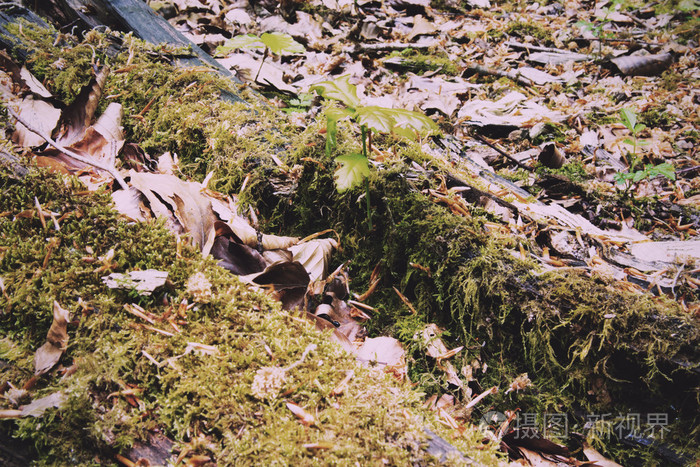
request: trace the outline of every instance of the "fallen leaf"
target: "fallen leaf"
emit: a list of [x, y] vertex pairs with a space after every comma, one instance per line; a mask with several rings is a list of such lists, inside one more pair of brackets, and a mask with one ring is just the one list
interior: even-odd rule
[[[18, 115], [31, 123], [33, 127], [47, 135], [49, 135], [56, 126], [61, 115], [61, 111], [45, 101], [37, 100], [30, 96], [18, 102], [15, 106]], [[25, 147], [34, 147], [39, 146], [45, 143], [44, 138], [29, 130], [18, 121], [15, 126], [15, 131], [13, 135], [13, 139], [19, 145]]]
[[87, 85], [83, 87], [72, 103], [62, 113], [57, 132], [55, 136], [55, 140], [64, 146], [68, 146], [84, 137], [85, 132], [91, 124], [101, 98], [104, 85], [110, 72], [109, 67], [105, 66], [95, 75]]
[[605, 467], [621, 467], [621, 465], [605, 457], [596, 450], [590, 446], [587, 442], [584, 441], [583, 446], [583, 452], [589, 461], [594, 462], [596, 466]]
[[306, 426], [310, 426], [315, 424], [315, 420], [314, 416], [309, 413], [297, 404], [293, 402], [286, 402], [286, 405], [291, 412], [300, 419], [301, 423]]
[[168, 276], [168, 272], [150, 269], [142, 271], [132, 271], [125, 274], [119, 273], [111, 273], [110, 275], [102, 277], [103, 282], [110, 288], [115, 289], [136, 290], [140, 295], [145, 296], [149, 295], [157, 288], [165, 284]]
[[172, 230], [176, 232], [186, 232], [190, 234], [196, 245], [200, 247], [204, 256], [208, 255], [213, 245], [215, 236], [214, 225], [216, 218], [209, 199], [201, 193], [202, 188], [199, 183], [184, 181], [172, 175], [147, 173], [139, 173], [132, 170], [128, 173], [131, 178], [131, 185], [142, 192], [150, 204], [150, 208], [156, 216], [162, 216], [166, 218]]
[[358, 349], [357, 358], [360, 362], [367, 363], [375, 363], [381, 367], [387, 365], [391, 366], [400, 363], [401, 359], [405, 357], [405, 352], [399, 341], [394, 338], [385, 336], [366, 339], [362, 346]]
[[47, 409], [61, 406], [67, 398], [66, 395], [61, 392], [57, 392], [33, 401], [21, 409], [22, 415], [20, 416], [25, 416], [40, 417]]
[[53, 307], [53, 321], [47, 335], [47, 339], [44, 345], [36, 351], [34, 360], [35, 366], [35, 375], [40, 375], [45, 373], [51, 369], [59, 360], [65, 350], [68, 341], [67, 328], [67, 324], [70, 318], [70, 312], [60, 306], [58, 302], [54, 300]]
[[330, 238], [325, 239], [314, 239], [301, 244], [295, 245], [289, 248], [293, 255], [293, 260], [301, 263], [309, 274], [311, 281], [321, 280], [325, 279], [332, 252], [338, 245], [337, 240]]

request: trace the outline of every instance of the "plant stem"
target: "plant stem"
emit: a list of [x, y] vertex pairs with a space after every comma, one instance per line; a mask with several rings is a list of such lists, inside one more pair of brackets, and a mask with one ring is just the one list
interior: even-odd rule
[[[371, 231], [373, 228], [371, 217], [370, 189], [369, 178], [366, 178], [365, 181], [366, 195], [365, 193], [366, 201], [367, 215], [367, 219], [369, 231]], [[367, 128], [365, 125], [361, 125], [362, 151], [363, 156], [368, 159], [368, 152], [366, 139], [367, 133]]]
[[258, 78], [264, 64], [264, 62], [267, 56], [268, 56], [269, 48], [266, 47], [264, 53], [261, 63], [261, 64], [258, 70], [254, 79], [254, 82], [257, 82]]
[[371, 231], [373, 228], [371, 216], [370, 192], [369, 178], [365, 178], [366, 186], [366, 196], [367, 218], [369, 231]]
[[365, 158], [368, 158], [367, 145], [366, 138], [367, 132], [367, 128], [365, 125], [361, 125], [361, 129], [362, 147], [362, 153]]

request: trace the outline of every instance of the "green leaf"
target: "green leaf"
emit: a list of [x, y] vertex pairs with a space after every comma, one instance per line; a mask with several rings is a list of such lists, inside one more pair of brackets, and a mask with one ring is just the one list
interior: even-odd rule
[[370, 172], [367, 158], [360, 154], [355, 153], [338, 157], [334, 160], [341, 165], [335, 172], [336, 189], [340, 192], [350, 189], [362, 183], [365, 178], [369, 176]]
[[581, 28], [585, 31], [586, 30], [591, 30], [593, 29], [595, 25], [591, 22], [583, 21], [579, 21], [575, 23], [575, 25]]
[[361, 105], [360, 99], [357, 94], [357, 90], [355, 85], [349, 83], [350, 76], [346, 75], [333, 81], [326, 81], [318, 83], [310, 88], [311, 91], [316, 91], [318, 94], [327, 99], [334, 99], [343, 103], [347, 106], [354, 109]]
[[649, 174], [645, 170], [641, 170], [636, 172], [633, 174], [632, 182], [636, 183], [640, 181], [645, 178], [648, 178]]
[[237, 35], [232, 38], [227, 40], [223, 45], [217, 48], [217, 52], [221, 49], [233, 50], [241, 48], [261, 48], [265, 47], [260, 38], [253, 34], [248, 34], [244, 35]]
[[623, 143], [631, 145], [635, 145], [635, 140], [631, 138], [625, 138], [623, 141]]
[[647, 127], [646, 126], [646, 125], [640, 123], [635, 125], [634, 128], [633, 132], [636, 134], [640, 132]]
[[675, 180], [676, 178], [675, 173], [675, 169], [673, 165], [669, 163], [663, 163], [656, 166], [655, 168], [658, 173], [666, 177], [671, 180]]
[[[404, 129], [410, 129], [419, 134], [424, 135], [430, 134], [438, 131], [438, 126], [432, 119], [421, 113], [402, 109], [391, 109], [391, 114], [394, 118], [396, 122], [395, 126]], [[394, 128], [394, 132], [397, 132], [397, 128]]]
[[622, 108], [619, 113], [623, 123], [630, 131], [634, 133], [637, 120], [637, 116], [635, 112], [631, 109], [627, 108]]
[[303, 45], [293, 39], [291, 35], [280, 33], [263, 33], [259, 39], [263, 44], [269, 48], [271, 52], [277, 55], [288, 54], [300, 54], [305, 52], [306, 50]]
[[376, 106], [367, 106], [365, 107], [361, 107], [356, 110], [356, 118], [358, 123], [377, 132], [384, 133], [390, 133], [396, 124], [396, 121], [392, 114], [393, 109]]

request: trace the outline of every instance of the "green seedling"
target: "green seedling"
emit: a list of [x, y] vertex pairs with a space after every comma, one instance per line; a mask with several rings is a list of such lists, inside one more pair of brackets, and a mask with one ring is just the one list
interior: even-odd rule
[[641, 159], [636, 153], [638, 147], [649, 143], [638, 138], [640, 132], [646, 128], [645, 124], [637, 123], [637, 114], [631, 109], [627, 108], [623, 108], [620, 112], [621, 121], [630, 132], [631, 137], [625, 138], [624, 143], [632, 145], [633, 150], [629, 155], [629, 168], [628, 172], [619, 172], [615, 174], [614, 179], [619, 185], [626, 185], [626, 192], [632, 185], [628, 182], [636, 183], [645, 179], [650, 179], [660, 175], [664, 176], [671, 180], [675, 180], [675, 170], [672, 164], [668, 163], [663, 163], [655, 166], [651, 164], [646, 164], [641, 170], [634, 170], [641, 164]]
[[580, 21], [575, 24], [583, 30], [587, 30], [591, 31], [592, 35], [598, 39], [598, 47], [597, 56], [600, 58], [602, 50], [602, 40], [610, 36], [605, 30], [606, 25], [611, 22], [609, 17], [617, 8], [617, 6], [623, 4], [625, 0], [613, 0], [608, 7], [601, 9], [604, 15], [602, 19], [599, 19], [594, 22], [584, 21]]
[[633, 146], [632, 156], [636, 156], [637, 146], [645, 145], [649, 143], [644, 140], [639, 140], [638, 137], [639, 133], [645, 129], [646, 125], [637, 122], [637, 114], [631, 109], [627, 108], [623, 108], [620, 112], [621, 121], [630, 132], [633, 138], [626, 138], [624, 142]]
[[304, 53], [305, 49], [303, 45], [294, 40], [290, 35], [281, 33], [264, 33], [260, 36], [249, 34], [236, 36], [228, 40], [221, 46], [216, 49], [215, 56], [225, 56], [233, 50], [241, 48], [255, 49], [256, 48], [264, 48], [264, 52], [260, 67], [253, 81], [257, 81], [265, 60], [271, 52], [273, 55], [297, 54]]
[[422, 113], [401, 109], [394, 109], [377, 106], [362, 106], [355, 86], [349, 82], [349, 76], [344, 76], [332, 81], [324, 81], [310, 88], [324, 98], [338, 101], [344, 104], [346, 108], [332, 108], [327, 111], [326, 153], [329, 158], [337, 143], [337, 125], [340, 120], [349, 119], [360, 125], [363, 152], [340, 156], [334, 160], [341, 165], [335, 173], [336, 187], [340, 193], [365, 182], [368, 226], [372, 231], [370, 195], [368, 175], [370, 175], [368, 153], [371, 149], [371, 132], [391, 134], [412, 139], [438, 131], [438, 127], [431, 119]]
[[311, 106], [312, 102], [312, 95], [307, 93], [301, 93], [288, 101], [288, 107], [282, 109], [284, 112], [290, 114], [296, 112], [301, 112], [307, 110]]

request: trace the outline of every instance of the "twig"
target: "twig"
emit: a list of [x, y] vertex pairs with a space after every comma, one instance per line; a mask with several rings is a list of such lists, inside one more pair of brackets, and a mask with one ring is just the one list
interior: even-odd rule
[[672, 294], [673, 292], [674, 299], [677, 299], [677, 295], [675, 289], [676, 286], [679, 278], [684, 269], [684, 265], [681, 265], [678, 271], [673, 280], [671, 288]]
[[362, 52], [384, 51], [395, 50], [401, 50], [409, 48], [419, 50], [427, 50], [430, 46], [426, 44], [417, 44], [393, 42], [387, 43], [383, 43], [358, 43], [343, 49], [343, 52], [352, 54]]
[[524, 49], [524, 50], [540, 52], [555, 53], [567, 55], [579, 55], [589, 57], [589, 56], [585, 54], [581, 54], [577, 52], [572, 52], [567, 50], [548, 47], [539, 46], [512, 41], [508, 41], [504, 43], [507, 46], [516, 49]]
[[506, 152], [477, 133], [473, 133], [473, 136], [477, 139], [496, 151], [501, 155], [514, 162], [520, 167], [529, 171], [533, 170], [532, 168], [524, 164]]
[[8, 112], [20, 123], [25, 126], [28, 130], [44, 139], [49, 144], [62, 153], [78, 161], [89, 165], [101, 170], [108, 172], [119, 184], [124, 190], [128, 190], [129, 186], [119, 173], [115, 167], [109, 167], [95, 161], [92, 161], [64, 147], [55, 141], [48, 135], [42, 131], [34, 127], [24, 119], [15, 111], [10, 106], [6, 106]]
[[468, 409], [474, 406], [479, 403], [482, 399], [491, 394], [494, 394], [498, 392], [498, 388], [499, 387], [495, 386], [489, 389], [488, 389], [482, 393], [477, 396], [472, 400], [465, 406], [465, 409]]

